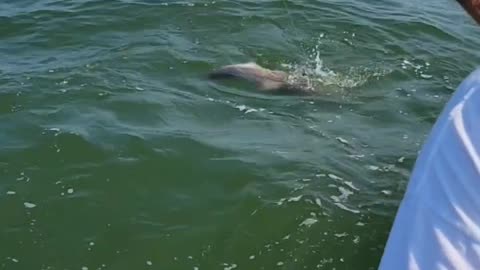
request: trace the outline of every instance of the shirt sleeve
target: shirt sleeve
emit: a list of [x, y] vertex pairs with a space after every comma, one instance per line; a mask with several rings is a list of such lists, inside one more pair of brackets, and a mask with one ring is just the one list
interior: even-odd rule
[[404, 196], [397, 213], [378, 269], [385, 270], [425, 270], [450, 269], [475, 270], [480, 269], [480, 68], [467, 77], [460, 85], [438, 118], [417, 159]]

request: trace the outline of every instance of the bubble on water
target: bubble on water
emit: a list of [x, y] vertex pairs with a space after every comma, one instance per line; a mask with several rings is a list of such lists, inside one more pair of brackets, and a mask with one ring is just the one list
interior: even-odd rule
[[249, 255], [249, 260], [254, 260], [255, 258], [254, 254], [253, 256], [252, 254], [250, 257]]
[[405, 159], [406, 158], [402, 156], [402, 158], [401, 156], [398, 160], [399, 163], [403, 163]]
[[82, 269], [80, 270], [88, 270], [88, 267], [84, 266], [80, 268]]
[[277, 261], [277, 266], [281, 266], [285, 264], [281, 261], [279, 261], [278, 263]]
[[14, 195], [17, 193], [14, 191], [7, 191], [6, 194], [9, 195]]
[[146, 264], [150, 266], [154, 264], [150, 261], [148, 260], [147, 259]]
[[67, 191], [68, 194], [72, 194], [74, 191], [74, 189], [73, 188], [69, 188]]

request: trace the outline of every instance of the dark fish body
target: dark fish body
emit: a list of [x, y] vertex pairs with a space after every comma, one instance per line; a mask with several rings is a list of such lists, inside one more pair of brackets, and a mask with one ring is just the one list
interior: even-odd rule
[[292, 79], [286, 72], [267, 69], [260, 66], [255, 63], [244, 63], [242, 64], [237, 64], [224, 66], [208, 74], [210, 79], [242, 79], [254, 83], [258, 89], [267, 92], [282, 94], [310, 94], [314, 91], [309, 87], [306, 79]]

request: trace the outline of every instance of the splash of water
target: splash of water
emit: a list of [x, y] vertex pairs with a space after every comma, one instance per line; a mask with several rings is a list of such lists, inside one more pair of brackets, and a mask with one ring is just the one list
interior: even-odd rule
[[372, 79], [377, 79], [389, 73], [389, 71], [380, 69], [371, 69], [364, 67], [352, 67], [345, 72], [335, 71], [327, 67], [324, 63], [321, 54], [320, 44], [317, 44], [305, 63], [295, 64], [288, 64], [286, 63], [282, 64], [292, 75], [293, 80], [307, 80], [309, 87], [315, 89], [320, 88], [323, 86], [329, 86], [338, 87], [342, 89], [349, 89], [361, 86], [363, 85]]

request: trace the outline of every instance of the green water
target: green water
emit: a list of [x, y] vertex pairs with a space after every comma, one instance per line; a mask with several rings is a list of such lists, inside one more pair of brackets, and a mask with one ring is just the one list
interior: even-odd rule
[[[417, 153], [441, 109], [461, 80], [479, 64], [480, 31], [453, 0], [425, 1], [362, 0], [358, 1], [190, 1], [186, 2], [135, 0], [111, 1], [3, 0], [0, 4], [0, 269], [376, 269], [396, 210], [405, 189]], [[294, 71], [305, 70], [323, 85], [316, 97], [286, 97], [261, 94], [248, 84], [209, 82], [204, 75], [220, 65], [251, 61], [272, 68]]]

